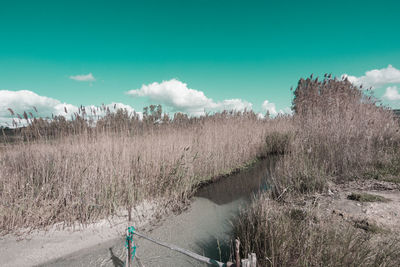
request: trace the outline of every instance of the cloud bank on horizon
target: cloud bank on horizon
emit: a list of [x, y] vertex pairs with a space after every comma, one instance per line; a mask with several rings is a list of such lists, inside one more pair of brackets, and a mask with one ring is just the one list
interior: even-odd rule
[[[191, 116], [199, 116], [204, 115], [208, 112], [216, 112], [226, 110], [244, 111], [253, 109], [253, 104], [245, 100], [239, 99], [227, 99], [220, 101], [215, 101], [204, 94], [204, 92], [194, 89], [188, 88], [187, 84], [175, 79], [159, 83], [155, 82], [147, 85], [143, 85], [140, 89], [131, 90], [125, 93], [134, 97], [143, 97], [147, 98], [155, 104], [160, 104], [173, 112], [181, 112], [186, 113]], [[15, 114], [22, 114], [29, 111], [37, 117], [48, 118], [60, 115], [70, 119], [73, 113], [78, 112], [79, 107], [68, 103], [64, 103], [59, 100], [49, 97], [40, 95], [28, 90], [13, 91], [7, 90], [0, 90], [0, 125], [5, 126], [12, 126], [12, 122], [16, 115], [12, 115], [8, 109], [11, 108]], [[260, 108], [264, 115], [267, 111], [271, 116], [276, 116], [280, 114], [291, 114], [290, 107], [277, 111], [276, 104], [265, 100]], [[136, 112], [132, 106], [126, 104], [113, 102], [105, 106], [112, 110], [121, 108], [125, 109], [130, 113], [135, 112], [141, 116], [142, 112]], [[71, 76], [70, 78], [79, 81], [95, 81], [94, 76], [90, 73], [86, 75]], [[86, 106], [87, 110], [96, 109], [96, 116], [103, 116], [106, 114], [98, 110], [95, 105]], [[258, 113], [259, 118], [264, 118], [263, 114]]]
[[272, 117], [276, 116], [280, 114], [281, 115], [288, 114], [292, 114], [292, 110], [288, 107], [287, 107], [283, 109], [279, 109], [281, 110], [277, 111], [275, 103], [272, 103], [267, 100], [265, 100], [262, 105], [262, 111], [265, 113], [269, 113]]
[[[16, 117], [16, 115], [12, 115], [9, 108], [16, 114], [22, 115], [25, 112], [30, 112], [35, 115], [35, 117], [49, 118], [53, 116], [63, 116], [69, 119], [73, 113], [78, 112], [79, 107], [67, 103], [63, 103], [59, 100], [44, 96], [41, 96], [29, 90], [12, 91], [6, 90], [0, 90], [0, 125], [11, 127], [13, 123], [12, 122]], [[131, 106], [120, 103], [111, 102], [113, 103], [106, 105], [112, 112], [114, 109], [126, 109], [129, 113], [133, 113], [135, 111]], [[105, 115], [105, 111], [99, 110], [95, 105], [85, 106], [86, 110], [96, 109], [96, 115], [101, 117]], [[136, 112], [140, 115], [142, 113]]]
[[142, 85], [141, 89], [136, 89], [128, 91], [127, 94], [133, 97], [146, 97], [152, 101], [165, 106], [171, 109], [175, 112], [182, 112], [196, 116], [203, 115], [207, 112], [226, 110], [244, 111], [245, 109], [250, 110], [252, 109], [252, 104], [242, 99], [228, 99], [220, 102], [216, 102], [212, 99], [205, 96], [204, 92], [194, 89], [188, 88], [187, 84], [176, 79], [172, 79], [168, 81], [164, 81], [160, 83], [156, 82], [146, 85]]
[[396, 86], [388, 86], [386, 90], [384, 96], [383, 94], [383, 98], [388, 99], [386, 100], [396, 101], [400, 101], [400, 97], [399, 88]]
[[[203, 91], [189, 88], [187, 84], [176, 79], [160, 82], [156, 82], [146, 85], [142, 85], [141, 88], [128, 91], [126, 94], [133, 97], [143, 97], [148, 99], [155, 104], [160, 104], [174, 112], [182, 112], [194, 116], [204, 115], [208, 112], [215, 112], [225, 110], [234, 110], [239, 111], [252, 110], [254, 104], [242, 99], [227, 99], [220, 101], [215, 101], [205, 95]], [[34, 113], [36, 117], [48, 117], [60, 115], [70, 118], [71, 114], [78, 111], [78, 107], [68, 103], [64, 103], [59, 100], [45, 96], [41, 96], [29, 90], [12, 91], [6, 90], [0, 90], [0, 125], [7, 126], [11, 126], [14, 116], [7, 110], [10, 108], [17, 114], [21, 114], [25, 111]], [[397, 84], [400, 84], [400, 71], [391, 65], [386, 68], [365, 71], [365, 75], [359, 77], [343, 74], [341, 78], [346, 78], [355, 85], [374, 89], [387, 87], [385, 92], [382, 98], [391, 101], [400, 101], [400, 89]], [[289, 106], [283, 109], [277, 110], [275, 103], [266, 100], [262, 103], [261, 110], [264, 114], [268, 112], [272, 116], [276, 116], [280, 114], [292, 114]], [[81, 82], [92, 82], [96, 80], [92, 73], [84, 75], [69, 76], [70, 79]], [[125, 104], [113, 102], [107, 105], [112, 111], [114, 107], [126, 109], [132, 114], [136, 110], [132, 107]], [[85, 106], [90, 109], [95, 109], [96, 105]], [[259, 117], [263, 117], [262, 113], [258, 113]], [[38, 112], [33, 112], [35, 106]], [[69, 112], [65, 114], [65, 107]], [[99, 112], [99, 116], [106, 115]], [[137, 113], [141, 116], [141, 111]]]
[[378, 69], [374, 69], [366, 72], [365, 75], [358, 77], [345, 74], [342, 75], [342, 78], [346, 78], [355, 85], [359, 86], [363, 85], [363, 88], [369, 88], [374, 89], [381, 88], [388, 85], [393, 85], [388, 87], [387, 87], [385, 92], [383, 98], [390, 101], [400, 101], [400, 95], [399, 88], [393, 84], [400, 84], [400, 71], [391, 65], [386, 68]]

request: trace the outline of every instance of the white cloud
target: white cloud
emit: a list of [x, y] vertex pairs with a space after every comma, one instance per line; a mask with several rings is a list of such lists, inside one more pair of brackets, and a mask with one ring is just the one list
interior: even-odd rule
[[229, 110], [234, 110], [241, 111], [252, 108], [252, 104], [246, 101], [239, 99], [234, 99], [224, 100], [221, 102], [216, 102], [209, 98], [201, 91], [188, 88], [187, 84], [175, 79], [159, 83], [155, 82], [151, 84], [144, 85], [139, 89], [129, 91], [126, 93], [132, 96], [147, 97], [152, 101], [166, 106], [170, 108], [174, 111], [185, 112], [191, 115], [201, 115], [208, 111]]
[[87, 82], [92, 82], [96, 81], [95, 77], [91, 74], [93, 73], [90, 73], [86, 75], [80, 75], [70, 76], [69, 78], [76, 81]]
[[[113, 102], [110, 104], [104, 105], [106, 109], [110, 110], [111, 114], [112, 113], [119, 109], [123, 109], [126, 110], [131, 116], [134, 112], [135, 113], [140, 117], [138, 118], [142, 119], [143, 112], [138, 112], [134, 110], [134, 108], [129, 105], [128, 105], [121, 103]], [[88, 116], [92, 116], [90, 112], [92, 110], [94, 110], [96, 113], [95, 117], [102, 117], [106, 115], [107, 113], [107, 111], [102, 109], [100, 109], [100, 107], [93, 105], [89, 105], [91, 106], [85, 106], [86, 111], [88, 115]]]
[[281, 114], [289, 114], [289, 115], [293, 114], [293, 112], [291, 108], [289, 107], [285, 107], [282, 111], [282, 109], [278, 112]]
[[264, 119], [265, 117], [265, 115], [261, 113], [257, 113], [257, 118], [260, 119]]
[[379, 88], [387, 84], [400, 83], [400, 70], [396, 69], [391, 64], [387, 68], [377, 69], [371, 70], [366, 72], [364, 76], [358, 77], [345, 74], [342, 75], [342, 78], [347, 78], [352, 83], [358, 86], [363, 85], [363, 88], [368, 88], [370, 87], [375, 88]]
[[[71, 119], [71, 115], [79, 110], [77, 106], [59, 101], [59, 100], [44, 96], [41, 96], [31, 91], [25, 90], [16, 91], [0, 90], [0, 125], [7, 126], [12, 126], [12, 121], [19, 113], [21, 117], [24, 112], [31, 112], [36, 117], [41, 117], [45, 118], [53, 115], [57, 116], [61, 115]], [[128, 113], [133, 113], [135, 111], [131, 106], [120, 103], [114, 103], [106, 105], [112, 113], [116, 109], [122, 108], [127, 109]], [[89, 116], [91, 109], [96, 109], [96, 116], [104, 116], [105, 112], [98, 109], [93, 105], [85, 107]], [[12, 109], [15, 115], [10, 114], [9, 108]], [[34, 106], [37, 110], [37, 113], [34, 109]], [[67, 114], [65, 111], [66, 108]]]
[[274, 117], [278, 115], [279, 114], [283, 115], [288, 114], [292, 114], [292, 110], [288, 107], [283, 108], [285, 109], [279, 109], [281, 110], [277, 111], [275, 103], [272, 103], [267, 100], [265, 100], [262, 105], [262, 112], [265, 113], [269, 112], [270, 116]]
[[[102, 117], [106, 115], [108, 109], [111, 113], [119, 109], [124, 109], [129, 113], [127, 114], [132, 114], [136, 111], [131, 106], [120, 103], [113, 102], [110, 104], [104, 105], [104, 109], [103, 109], [99, 106], [92, 105], [84, 106], [87, 116], [98, 117], [98, 116]], [[73, 112], [74, 112], [79, 111], [77, 107], [76, 111], [74, 109]], [[96, 112], [92, 114], [91, 110], [92, 111]]]
[[[15, 114], [23, 115], [24, 111], [28, 112], [32, 112], [35, 116], [40, 117], [51, 117], [52, 114], [57, 115], [65, 114], [64, 107], [71, 111], [78, 108], [70, 104], [62, 103], [55, 99], [43, 96], [37, 95], [36, 93], [26, 90], [16, 91], [0, 90], [0, 122], [4, 123], [5, 121], [12, 125], [12, 119], [14, 116], [10, 113], [8, 109], [11, 108]], [[36, 113], [33, 107], [37, 109], [38, 113]]]
[[384, 98], [388, 100], [395, 101], [400, 100], [400, 94], [397, 87], [395, 86], [391, 86], [387, 88], [383, 97]]
[[264, 113], [269, 112], [270, 115], [275, 116], [279, 113], [277, 112], [275, 103], [271, 103], [267, 100], [265, 100], [262, 105], [262, 110]]
[[232, 99], [228, 100], [223, 100], [222, 102], [214, 103], [214, 105], [213, 109], [218, 110], [234, 110], [238, 111], [251, 110], [252, 108], [252, 104], [244, 100], [240, 99]]

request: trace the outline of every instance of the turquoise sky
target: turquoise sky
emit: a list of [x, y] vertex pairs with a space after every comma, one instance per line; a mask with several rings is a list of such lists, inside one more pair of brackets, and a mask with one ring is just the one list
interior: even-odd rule
[[[84, 105], [117, 102], [128, 104], [139, 110], [150, 102], [144, 97], [132, 97], [125, 94], [128, 90], [137, 89], [146, 84], [175, 78], [188, 84], [190, 88], [202, 91], [207, 97], [217, 101], [238, 98], [251, 102], [256, 111], [260, 110], [262, 102], [267, 99], [281, 109], [290, 106], [292, 97], [290, 87], [296, 85], [299, 78], [313, 73], [321, 76], [326, 73], [362, 76], [368, 70], [385, 68], [390, 64], [400, 69], [400, 1], [237, 1], [233, 0], [139, 1], [54, 1], [1, 1], [0, 6], [0, 90], [27, 90], [74, 105]], [[92, 73], [96, 82], [78, 82], [68, 78], [72, 75], [82, 75]], [[386, 91], [384, 87], [375, 91], [379, 97]], [[386, 102], [393, 106], [398, 106], [398, 102]]]

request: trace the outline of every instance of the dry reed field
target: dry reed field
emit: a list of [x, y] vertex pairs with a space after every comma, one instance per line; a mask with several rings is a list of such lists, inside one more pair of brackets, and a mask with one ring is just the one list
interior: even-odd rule
[[180, 209], [200, 184], [235, 171], [257, 159], [271, 154], [280, 155], [269, 182], [271, 190], [260, 194], [235, 222], [234, 233], [241, 241], [243, 257], [254, 251], [262, 266], [394, 266], [400, 261], [399, 240], [380, 233], [375, 236], [333, 216], [323, 216], [317, 208], [298, 206], [305, 198], [328, 192], [329, 184], [338, 184], [356, 180], [373, 179], [400, 183], [400, 126], [392, 111], [380, 105], [369, 92], [355, 86], [346, 80], [340, 80], [325, 76], [323, 80], [309, 78], [300, 80], [294, 92], [293, 115], [262, 119], [252, 112], [223, 112], [195, 118], [177, 112], [173, 119], [162, 113], [161, 106], [151, 106], [145, 110], [142, 119], [136, 114], [128, 114], [126, 110], [111, 111], [101, 106], [99, 111], [107, 114], [103, 117], [96, 116], [96, 110], [87, 111], [82, 108], [68, 120], [63, 117], [54, 117], [50, 121], [34, 118], [33, 114], [23, 114], [19, 120], [25, 120], [27, 127], [18, 128], [12, 138], [4, 136], [0, 157], [0, 227], [2, 235], [23, 228], [41, 228], [57, 223], [88, 223], [126, 211], [145, 200], [162, 200], [168, 203], [170, 209]]
[[[318, 208], [318, 194], [324, 193], [328, 194], [328, 185], [334, 183], [345, 183], [352, 180], [375, 179], [399, 182], [400, 170], [398, 163], [400, 156], [400, 130], [399, 123], [394, 117], [391, 111], [377, 104], [375, 99], [346, 80], [339, 80], [326, 77], [321, 81], [310, 78], [300, 80], [294, 94], [293, 108], [295, 112], [293, 116], [294, 133], [280, 137], [284, 146], [283, 154], [277, 163], [275, 171], [270, 181], [272, 190], [257, 197], [249, 208], [243, 211], [235, 225], [235, 236], [239, 238], [244, 248], [242, 252], [244, 256], [255, 251], [262, 266], [397, 266], [400, 261], [399, 249], [400, 241], [395, 235], [384, 233], [371, 233], [370, 227], [361, 230], [333, 215], [322, 214]], [[303, 204], [308, 197], [312, 199], [312, 207]]]
[[339, 80], [327, 78], [322, 81], [314, 80], [309, 78], [300, 80], [298, 86], [294, 92], [295, 96], [293, 103], [295, 113], [293, 118], [295, 133], [289, 143], [288, 151], [278, 163], [276, 176], [280, 177], [274, 182], [277, 196], [285, 189], [302, 193], [309, 192], [322, 191], [328, 180], [332, 180], [344, 182], [353, 179], [363, 178], [366, 173], [380, 169], [393, 169], [393, 165], [397, 165], [400, 152], [400, 129], [399, 122], [395, 119], [392, 111], [382, 106], [377, 105], [376, 100], [346, 80]]
[[398, 237], [392, 235], [383, 237], [354, 227], [350, 224], [333, 215], [320, 214], [318, 210], [311, 208], [299, 208], [298, 205], [282, 204], [270, 199], [267, 195], [263, 194], [256, 199], [248, 209], [243, 211], [241, 218], [235, 225], [235, 234], [241, 241], [243, 256], [253, 252], [257, 252], [259, 266], [366, 266], [398, 266], [400, 258], [400, 241]]
[[190, 118], [182, 114], [176, 114], [173, 120], [161, 115], [161, 108], [157, 109], [153, 105], [149, 114], [145, 113], [142, 122], [136, 114], [130, 115], [121, 109], [115, 113], [110, 112], [94, 126], [89, 126], [91, 122], [83, 114], [76, 114], [72, 122], [60, 117], [55, 118], [50, 122], [44, 120], [24, 117], [30, 125], [17, 133], [21, 141], [6, 143], [0, 153], [0, 227], [2, 234], [12, 232], [22, 227], [39, 228], [61, 222], [68, 224], [76, 222], [87, 223], [116, 214], [123, 210], [129, 209], [144, 200], [167, 199], [171, 208], [178, 208], [192, 193], [199, 184], [230, 172], [252, 161], [268, 152], [265, 141], [267, 134], [291, 130], [291, 118], [280, 118], [272, 120], [261, 120], [252, 112], [224, 112], [197, 118]]

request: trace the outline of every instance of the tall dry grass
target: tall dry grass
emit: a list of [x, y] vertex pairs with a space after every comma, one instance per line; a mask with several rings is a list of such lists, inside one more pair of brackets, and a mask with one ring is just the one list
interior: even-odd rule
[[272, 120], [261, 120], [252, 112], [237, 113], [233, 112], [224, 112], [198, 118], [189, 118], [182, 114], [177, 114], [174, 119], [150, 117], [158, 114], [148, 114], [142, 121], [122, 110], [98, 121], [96, 126], [90, 126], [90, 122], [79, 116], [71, 121], [58, 118], [52, 121], [35, 120], [20, 133], [25, 141], [6, 144], [0, 154], [0, 229], [4, 234], [22, 227], [42, 227], [59, 222], [70, 223], [79, 222], [86, 223], [118, 213], [122, 209], [129, 209], [141, 201], [162, 198], [167, 199], [172, 206], [177, 206], [190, 196], [197, 185], [219, 175], [227, 173], [268, 152], [265, 141], [268, 133], [290, 131], [290, 118], [280, 118]]
[[243, 248], [243, 256], [256, 251], [261, 266], [397, 266], [400, 261], [399, 240], [386, 236], [377, 237], [359, 230], [341, 220], [317, 210], [308, 210], [300, 209], [291, 203], [303, 201], [302, 194], [320, 192], [326, 189], [328, 182], [345, 182], [352, 179], [377, 178], [382, 174], [390, 174], [393, 181], [393, 176], [400, 177], [399, 159], [400, 139], [400, 126], [390, 110], [378, 105], [375, 99], [359, 88], [354, 86], [346, 80], [338, 80], [327, 77], [321, 81], [310, 78], [300, 80], [294, 94], [293, 108], [295, 113], [292, 119], [293, 132], [280, 133], [273, 135], [281, 142], [272, 142], [279, 147], [274, 149], [283, 154], [278, 161], [270, 181], [272, 190], [261, 194], [248, 209], [244, 210], [235, 224], [235, 236], [240, 238]]
[[286, 205], [270, 200], [265, 193], [254, 201], [250, 207], [242, 212], [234, 228], [235, 236], [240, 239], [242, 256], [246, 257], [250, 253], [256, 252], [259, 266], [380, 266], [397, 266], [400, 259], [400, 241], [398, 237], [392, 235], [380, 240], [375, 236], [363, 230], [355, 228], [350, 224], [339, 217], [321, 214], [318, 210], [300, 208], [296, 206]]
[[394, 117], [392, 111], [377, 104], [376, 100], [346, 80], [339, 80], [326, 77], [323, 81], [310, 78], [300, 80], [294, 94], [293, 108], [295, 112], [293, 119], [295, 131], [287, 149], [290, 153], [286, 153], [277, 165], [277, 171], [274, 182], [277, 195], [281, 195], [284, 189], [302, 192], [322, 191], [329, 179], [345, 180], [363, 177], [365, 172], [374, 169], [378, 166], [389, 166], [399, 157], [400, 147], [400, 129], [398, 121]]

